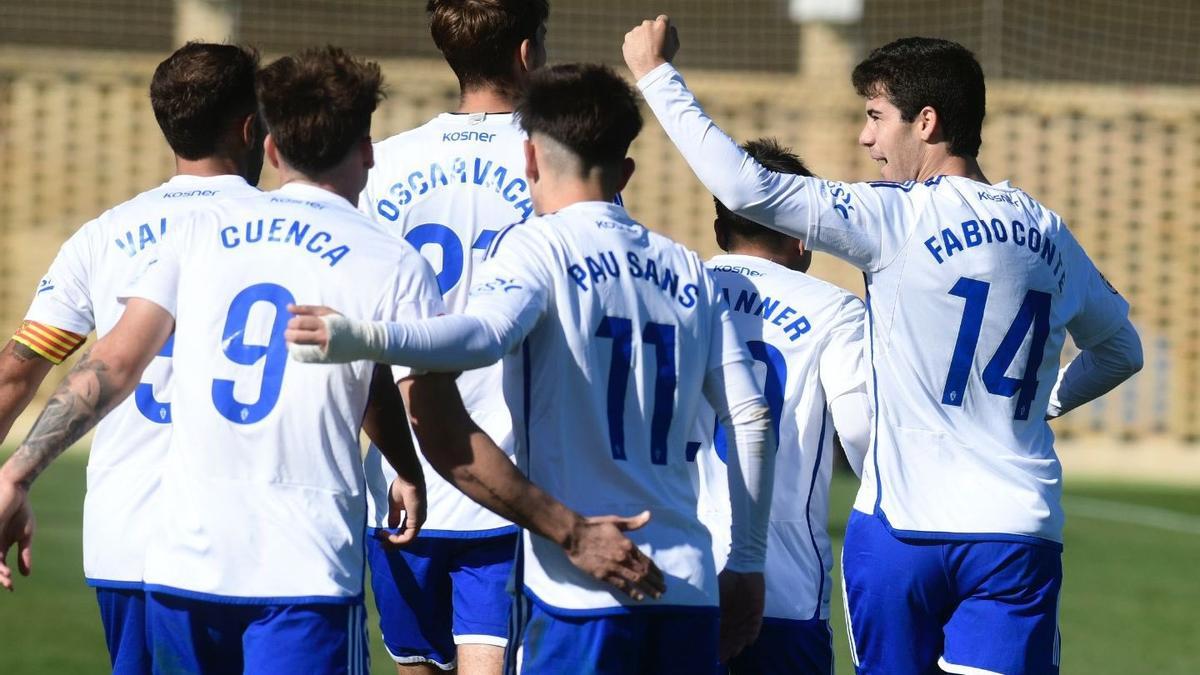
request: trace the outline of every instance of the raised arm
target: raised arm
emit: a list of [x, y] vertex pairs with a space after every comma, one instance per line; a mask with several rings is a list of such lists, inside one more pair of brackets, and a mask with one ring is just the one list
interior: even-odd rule
[[608, 516], [584, 518], [528, 480], [513, 464], [506, 455], [473, 421], [464, 408], [453, 377], [443, 374], [432, 374], [410, 378], [401, 383], [413, 428], [428, 461], [442, 476], [474, 501], [522, 527], [559, 545], [574, 565], [597, 580], [608, 583], [639, 601], [647, 595], [657, 598], [666, 590], [663, 576], [651, 559], [640, 551], [622, 532], [642, 527], [649, 519], [648, 511], [633, 517]]

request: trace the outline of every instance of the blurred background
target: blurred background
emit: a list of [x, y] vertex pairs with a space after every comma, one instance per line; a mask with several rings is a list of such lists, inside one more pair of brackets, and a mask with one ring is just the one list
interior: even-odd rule
[[[1184, 0], [551, 0], [548, 43], [550, 61], [605, 61], [619, 67], [622, 36], [636, 22], [665, 11], [675, 18], [684, 45], [677, 63], [715, 121], [740, 140], [771, 134], [795, 149], [818, 175], [844, 180], [877, 180], [878, 170], [856, 143], [864, 112], [848, 81], [851, 69], [871, 48], [911, 34], [957, 39], [977, 53], [988, 79], [988, 111], [980, 160], [991, 180], [1010, 180], [1061, 213], [1100, 268], [1129, 301], [1145, 347], [1145, 370], [1116, 391], [1054, 423], [1068, 477], [1068, 511], [1080, 514], [1067, 531], [1082, 539], [1066, 560], [1091, 567], [1073, 577], [1093, 591], [1063, 604], [1082, 632], [1102, 631], [1086, 649], [1065, 632], [1066, 672], [1200, 672], [1193, 651], [1200, 638], [1197, 582], [1184, 571], [1200, 559], [1200, 163], [1200, 1]], [[458, 86], [429, 39], [423, 0], [0, 0], [0, 328], [15, 329], [58, 246], [84, 221], [169, 177], [174, 166], [149, 109], [147, 86], [155, 64], [188, 39], [233, 40], [257, 45], [267, 59], [307, 45], [333, 43], [383, 62], [391, 94], [375, 118], [376, 139], [417, 125], [457, 104]], [[633, 216], [707, 254], [717, 250], [711, 236], [712, 202], [648, 113], [646, 129], [632, 150], [639, 167], [624, 197]], [[813, 272], [861, 294], [864, 285], [858, 272], [818, 255]], [[3, 629], [8, 598], [0, 598], [0, 661], [9, 640]], [[61, 534], [67, 543], [78, 537], [78, 520]], [[78, 555], [63, 561], [65, 577], [78, 568]], [[1103, 571], [1115, 555], [1125, 566]], [[67, 476], [63, 494], [79, 487]], [[82, 624], [99, 629], [89, 613]], [[278, 184], [268, 172], [262, 186]]]

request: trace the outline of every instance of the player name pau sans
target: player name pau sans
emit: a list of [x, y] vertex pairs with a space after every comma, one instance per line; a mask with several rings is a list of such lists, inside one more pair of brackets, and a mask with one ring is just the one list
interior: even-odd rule
[[595, 286], [620, 278], [624, 272], [634, 279], [643, 281], [660, 291], [668, 295], [686, 309], [691, 309], [696, 305], [699, 289], [697, 283], [689, 282], [681, 283], [680, 275], [668, 266], [652, 259], [643, 259], [632, 251], [625, 251], [623, 266], [616, 252], [607, 251], [594, 256], [584, 256], [583, 261], [570, 264], [567, 268], [567, 273], [577, 286], [584, 291], [591, 291]]

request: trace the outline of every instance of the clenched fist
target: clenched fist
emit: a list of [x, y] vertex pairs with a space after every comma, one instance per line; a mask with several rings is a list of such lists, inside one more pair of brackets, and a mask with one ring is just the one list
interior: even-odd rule
[[677, 32], [668, 15], [659, 15], [656, 19], [644, 21], [626, 34], [623, 46], [623, 54], [627, 65], [633, 73], [635, 79], [640, 79], [660, 65], [671, 61], [679, 50], [680, 44]]

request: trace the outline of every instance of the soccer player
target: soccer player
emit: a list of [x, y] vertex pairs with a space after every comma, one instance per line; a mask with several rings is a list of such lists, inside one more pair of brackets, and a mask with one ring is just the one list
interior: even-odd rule
[[[779, 442], [766, 559], [766, 603], [763, 628], [757, 640], [729, 662], [734, 674], [831, 673], [833, 664], [829, 615], [832, 550], [827, 528], [835, 428], [857, 474], [870, 436], [870, 413], [863, 359], [864, 306], [859, 297], [805, 274], [813, 256], [797, 240], [736, 215], [717, 200], [715, 230], [718, 245], [727, 252], [708, 261], [741, 337], [756, 362]], [[696, 459], [700, 475], [701, 517], [712, 533], [718, 570], [730, 553], [730, 499], [726, 477], [727, 443], [709, 410], [700, 415], [701, 444]], [[742, 146], [761, 165], [782, 174], [811, 175], [799, 159], [772, 139], [758, 139]]]
[[[858, 140], [880, 164], [885, 181], [851, 184], [773, 172], [745, 153], [708, 118], [669, 61], [679, 46], [674, 29], [663, 15], [626, 35], [624, 55], [654, 113], [702, 182], [733, 212], [802, 240], [807, 248], [836, 255], [864, 270], [867, 285], [875, 429], [846, 536], [843, 561], [854, 659], [859, 672], [899, 674], [942, 670], [955, 673], [1057, 673], [1059, 648], [1056, 624], [1062, 549], [1061, 469], [1047, 420], [1101, 395], [1141, 369], [1141, 343], [1127, 316], [1128, 304], [1104, 279], [1057, 214], [1008, 182], [991, 184], [977, 161], [985, 102], [983, 71], [971, 53], [954, 42], [924, 38], [903, 38], [877, 49], [855, 68], [852, 79], [868, 117]], [[1059, 373], [1058, 362], [1067, 332], [1083, 351]]]
[[648, 508], [653, 517], [630, 536], [666, 575], [666, 591], [659, 597], [625, 598], [575, 570], [554, 543], [539, 535], [525, 537], [518, 567], [526, 601], [515, 609], [524, 628], [518, 639], [522, 672], [677, 673], [711, 672], [718, 657], [718, 581], [708, 533], [697, 518], [697, 497], [685, 451], [702, 396], [734, 431], [728, 437], [733, 505], [733, 548], [720, 585], [739, 621], [722, 648], [733, 652], [754, 637], [762, 612], [762, 574], [774, 452], [768, 410], [726, 306], [719, 300], [714, 282], [695, 254], [646, 228], [612, 201], [634, 171], [626, 152], [642, 125], [634, 91], [610, 70], [602, 66], [566, 65], [535, 71], [517, 107], [518, 120], [530, 138], [525, 144], [526, 174], [538, 217], [504, 230], [493, 241], [465, 312], [420, 322], [372, 323], [334, 316], [314, 317], [303, 307], [289, 325], [288, 340], [315, 348], [296, 350], [297, 358], [343, 361], [365, 358], [441, 372], [485, 366], [503, 358], [505, 394], [515, 417], [518, 464], [532, 480], [583, 514]]
[[[376, 144], [375, 162], [359, 204], [380, 226], [418, 248], [434, 267], [447, 310], [461, 313], [485, 249], [499, 230], [532, 214], [533, 207], [524, 173], [524, 133], [512, 118], [515, 99], [529, 73], [545, 62], [546, 0], [432, 0], [428, 5], [433, 40], [458, 78], [462, 98], [456, 111], [441, 114], [423, 125]], [[385, 646], [402, 673], [433, 673], [456, 668], [461, 675], [500, 675], [512, 598], [506, 590], [516, 549], [516, 527], [456, 490], [425, 463], [429, 513], [418, 542], [398, 551], [368, 538], [371, 578]], [[505, 451], [512, 451], [512, 420], [502, 394], [501, 370], [499, 365], [462, 373], [457, 384], [470, 415]], [[393, 473], [372, 448], [366, 460], [370, 502], [369, 529], [385, 527], [386, 510], [374, 508], [384, 502]]]
[[[367, 663], [362, 604], [364, 498], [357, 440], [374, 370], [369, 363], [334, 368], [289, 366], [282, 333], [294, 296], [339, 299], [353, 315], [368, 317], [418, 316], [441, 310], [431, 270], [409, 246], [384, 235], [352, 206], [372, 160], [368, 126], [381, 89], [379, 69], [331, 48], [281, 59], [257, 74], [257, 95], [267, 127], [266, 151], [285, 184], [279, 191], [231, 197], [178, 221], [122, 297], [128, 300], [120, 320], [68, 376], [6, 468], [19, 484], [29, 485], [42, 467], [133, 390], [142, 371], [174, 330], [172, 428], [157, 498], [149, 507], [160, 513], [145, 552], [146, 613], [155, 670], [193, 672], [359, 672]], [[421, 473], [410, 440], [407, 455], [390, 458], [415, 483]], [[395, 390], [389, 371], [380, 368], [385, 385]]]
[[[163, 237], [181, 218], [219, 197], [255, 194], [262, 161], [263, 132], [257, 122], [254, 81], [259, 59], [254, 51], [231, 45], [189, 43], [157, 66], [150, 85], [150, 100], [158, 123], [176, 158], [176, 175], [165, 183], [111, 209], [84, 225], [64, 244], [39, 286], [24, 323], [0, 353], [0, 440], [26, 406], [51, 367], [79, 348], [93, 329], [102, 337], [113, 328], [124, 309], [117, 297]], [[145, 550], [154, 529], [157, 511], [151, 505], [169, 438], [172, 412], [168, 386], [172, 345], [168, 342], [137, 388], [136, 396], [118, 406], [97, 430], [89, 456], [83, 530], [84, 573], [88, 584], [96, 589], [113, 669], [119, 673], [146, 672], [150, 664], [144, 642], [142, 574]], [[12, 589], [6, 568], [0, 567], [0, 584]], [[23, 572], [28, 572], [28, 552], [21, 552], [18, 560]]]

